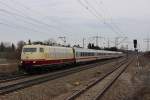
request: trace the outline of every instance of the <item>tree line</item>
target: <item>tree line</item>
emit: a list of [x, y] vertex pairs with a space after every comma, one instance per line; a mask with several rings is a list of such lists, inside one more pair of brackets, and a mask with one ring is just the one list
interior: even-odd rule
[[[39, 44], [44, 45], [55, 46], [70, 47], [71, 47], [69, 44], [67, 45], [58, 44], [55, 40], [51, 39], [47, 39], [49, 40], [41, 41], [33, 41], [33, 42], [30, 40], [29, 39], [27, 43], [23, 41], [19, 41], [16, 45], [13, 43], [4, 42], [0, 42], [0, 58], [14, 59], [18, 59], [18, 61], [21, 57], [21, 55], [22, 47], [26, 44], [30, 44], [28, 45], [35, 44]], [[115, 47], [105, 48], [100, 48], [99, 46], [95, 46], [93, 43], [89, 43], [87, 47], [88, 49], [103, 50], [116, 51], [119, 50]], [[82, 48], [78, 43], [78, 45], [74, 45], [73, 47]]]
[[25, 42], [23, 41], [19, 41], [16, 46], [14, 43], [2, 42], [0, 42], [0, 58], [13, 59], [20, 59], [22, 48], [24, 44], [25, 46]]
[[115, 47], [108, 47], [102, 48], [98, 46], [95, 46], [94, 43], [89, 43], [87, 47], [89, 49], [102, 50], [115, 51], [119, 50]]

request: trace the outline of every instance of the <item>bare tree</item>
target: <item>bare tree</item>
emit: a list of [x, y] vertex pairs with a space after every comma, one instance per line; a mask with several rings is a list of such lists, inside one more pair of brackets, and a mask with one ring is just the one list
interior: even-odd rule
[[54, 46], [52, 45], [57, 45], [56, 41], [54, 39], [50, 38], [50, 39], [44, 41], [44, 44]]
[[17, 44], [17, 59], [20, 59], [21, 58], [21, 54], [23, 46], [26, 44], [24, 41], [19, 41]]
[[12, 42], [11, 50], [12, 48], [12, 52], [15, 52], [16, 48], [14, 44]]
[[5, 48], [4, 44], [5, 43], [1, 42], [0, 47], [0, 51], [3, 52]]
[[31, 40], [29, 38], [28, 43], [30, 46], [31, 44]]

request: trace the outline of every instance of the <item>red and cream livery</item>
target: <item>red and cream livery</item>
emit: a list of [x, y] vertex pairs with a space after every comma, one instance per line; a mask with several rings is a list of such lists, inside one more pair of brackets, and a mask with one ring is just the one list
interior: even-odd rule
[[23, 48], [21, 56], [21, 62], [23, 67], [35, 67], [47, 65], [61, 64], [68, 63], [74, 63], [75, 60], [74, 55], [72, 48], [60, 47], [53, 46], [37, 45], [25, 45]]
[[80, 48], [62, 47], [55, 46], [37, 45], [25, 45], [23, 48], [21, 56], [21, 62], [22, 66], [20, 67], [27, 69], [35, 68], [37, 67], [41, 67], [53, 65], [69, 64], [73, 64], [75, 63], [91, 61], [101, 59], [113, 58], [122, 56], [123, 54], [120, 52], [106, 51], [102, 50], [98, 50], [86, 49]]

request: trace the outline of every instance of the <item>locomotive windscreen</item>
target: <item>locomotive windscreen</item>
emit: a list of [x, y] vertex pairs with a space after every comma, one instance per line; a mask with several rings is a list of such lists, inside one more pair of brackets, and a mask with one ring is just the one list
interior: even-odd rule
[[38, 50], [35, 48], [25, 48], [24, 47], [23, 52], [36, 52]]

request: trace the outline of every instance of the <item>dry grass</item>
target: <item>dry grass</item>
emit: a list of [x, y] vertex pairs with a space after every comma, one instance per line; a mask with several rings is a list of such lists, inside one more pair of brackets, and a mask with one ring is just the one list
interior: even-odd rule
[[18, 71], [18, 64], [12, 64], [8, 65], [0, 65], [0, 73], [12, 73]]
[[15, 60], [1, 60], [0, 63], [0, 73], [12, 73], [18, 71], [18, 67], [19, 61]]

